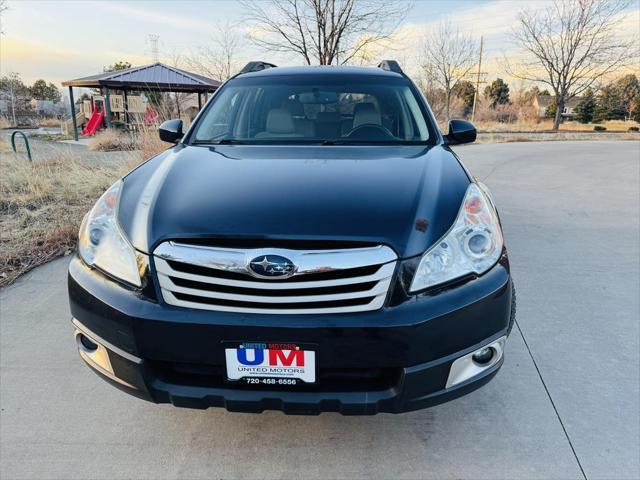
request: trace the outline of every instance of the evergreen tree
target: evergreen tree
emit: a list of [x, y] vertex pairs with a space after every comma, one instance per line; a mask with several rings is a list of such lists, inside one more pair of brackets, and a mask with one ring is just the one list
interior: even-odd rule
[[117, 71], [126, 70], [132, 67], [131, 63], [127, 61], [119, 61], [102, 69], [105, 72], [112, 72]]
[[602, 88], [597, 99], [597, 106], [594, 112], [593, 121], [595, 123], [599, 123], [606, 120], [624, 120], [626, 115], [624, 103], [619, 89], [614, 84], [610, 84]]
[[476, 89], [470, 81], [461, 81], [454, 87], [453, 92], [457, 97], [463, 100], [464, 104], [464, 116], [470, 115], [473, 108], [474, 98]]
[[495, 109], [498, 104], [502, 105], [510, 103], [509, 92], [509, 88], [506, 82], [500, 78], [498, 78], [492, 82], [491, 85], [487, 86], [484, 91], [485, 97], [491, 100], [491, 107]]
[[545, 118], [555, 118], [557, 107], [556, 99], [552, 98], [548, 106], [546, 107], [545, 112]]
[[631, 114], [632, 102], [640, 93], [640, 82], [635, 74], [629, 74], [620, 78], [614, 83], [614, 87], [617, 91], [617, 94], [620, 100], [622, 109], [625, 111], [625, 117], [629, 117]]
[[47, 84], [44, 79], [40, 79], [35, 81], [29, 89], [32, 97], [37, 100], [50, 100], [54, 102], [59, 102], [61, 98], [61, 94], [58, 88], [52, 83]]
[[630, 114], [632, 120], [636, 122], [640, 123], [640, 94], [638, 94], [634, 99], [632, 103]]
[[583, 123], [590, 123], [593, 119], [594, 113], [596, 109], [597, 105], [595, 95], [592, 89], [587, 89], [583, 98], [578, 104], [575, 109], [575, 117], [578, 122]]

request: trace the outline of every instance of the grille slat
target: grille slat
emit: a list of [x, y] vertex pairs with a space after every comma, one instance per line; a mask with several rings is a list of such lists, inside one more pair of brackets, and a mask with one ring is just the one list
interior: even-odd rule
[[376, 281], [350, 284], [336, 286], [294, 289], [270, 289], [248, 288], [236, 287], [217, 284], [213, 284], [183, 279], [179, 277], [168, 277], [174, 285], [187, 288], [206, 291], [237, 294], [280, 297], [293, 296], [305, 296], [322, 295], [366, 291], [371, 290], [377, 283]]
[[250, 295], [206, 290], [200, 290], [176, 285], [170, 278], [164, 275], [160, 274], [159, 279], [161, 287], [170, 291], [187, 295], [205, 297], [211, 299], [219, 299], [241, 301], [257, 303], [292, 303], [315, 302], [326, 302], [367, 297], [373, 297], [387, 292], [387, 285], [383, 282], [378, 282], [369, 290], [342, 293], [311, 295], [299, 295], [279, 296], [255, 294]]
[[[306, 251], [275, 248], [246, 250], [197, 246], [165, 242], [154, 251], [154, 263], [163, 297], [166, 303], [187, 308], [246, 313], [278, 313], [282, 314], [355, 312], [379, 309], [384, 303], [395, 267], [397, 257], [390, 248], [383, 246], [337, 250], [320, 250]], [[260, 279], [251, 275], [246, 267], [252, 259], [264, 254], [281, 255], [290, 259], [299, 268], [292, 277], [283, 280], [273, 279]]]
[[[288, 281], [295, 282], [311, 282], [319, 280], [323, 281], [333, 279], [348, 278], [361, 276], [374, 275], [380, 267], [380, 265], [373, 265], [364, 267], [336, 270], [328, 272], [306, 274], [297, 277], [293, 277]], [[228, 280], [238, 280], [242, 281], [246, 279], [247, 273], [240, 273], [187, 264], [180, 262], [168, 260], [167, 262], [174, 271], [218, 278]], [[273, 282], [273, 279], [268, 279], [252, 278], [252, 282], [267, 283]]]

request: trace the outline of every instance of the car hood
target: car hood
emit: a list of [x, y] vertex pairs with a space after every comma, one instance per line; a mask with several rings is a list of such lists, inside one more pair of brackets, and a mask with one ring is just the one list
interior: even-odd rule
[[168, 239], [215, 238], [227, 241], [253, 239], [272, 241], [308, 240], [316, 242], [362, 242], [390, 245], [401, 258], [419, 255], [449, 229], [455, 218], [470, 179], [451, 151], [443, 146], [292, 146], [239, 145], [207, 147], [178, 145], [145, 163], [125, 177], [118, 216], [121, 227], [136, 249], [149, 254], [162, 241]]

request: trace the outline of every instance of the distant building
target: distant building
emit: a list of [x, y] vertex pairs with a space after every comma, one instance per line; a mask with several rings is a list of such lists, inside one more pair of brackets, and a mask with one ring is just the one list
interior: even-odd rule
[[[544, 118], [548, 107], [554, 102], [556, 97], [551, 95], [536, 95], [533, 100], [533, 105], [537, 110], [539, 118]], [[574, 116], [575, 109], [582, 99], [582, 97], [573, 97], [565, 102], [564, 108], [562, 114], [562, 118], [566, 120], [571, 120]]]
[[49, 100], [40, 100], [32, 99], [30, 103], [31, 105], [31, 110], [38, 115], [53, 115], [56, 111], [56, 107], [53, 101]]
[[179, 100], [179, 106], [181, 115], [187, 117], [192, 121], [198, 113], [199, 109], [197, 94], [182, 94]]

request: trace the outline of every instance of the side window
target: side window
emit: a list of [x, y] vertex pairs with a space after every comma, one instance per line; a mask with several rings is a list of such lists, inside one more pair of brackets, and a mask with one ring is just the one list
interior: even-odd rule
[[411, 113], [410, 117], [414, 127], [406, 130], [408, 131], [413, 130], [413, 137], [417, 136], [418, 138], [429, 139], [429, 134], [425, 119], [417, 102], [415, 97], [409, 89], [405, 88], [403, 92], [404, 99], [408, 108]]
[[[209, 111], [208, 115], [204, 118], [202, 126], [197, 130], [196, 140], [208, 140], [226, 137], [231, 134], [231, 125], [233, 125], [236, 111], [241, 97], [240, 91], [236, 91], [217, 100], [213, 108]], [[222, 92], [223, 96], [227, 92]]]

